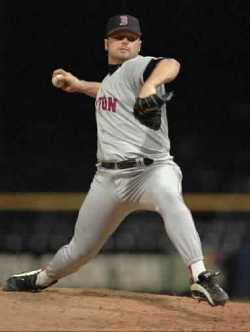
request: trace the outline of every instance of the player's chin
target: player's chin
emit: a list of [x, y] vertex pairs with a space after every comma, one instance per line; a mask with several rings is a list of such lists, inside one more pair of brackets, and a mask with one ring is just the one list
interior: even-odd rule
[[123, 52], [119, 54], [119, 58], [123, 61], [126, 61], [133, 58], [135, 56], [129, 52]]

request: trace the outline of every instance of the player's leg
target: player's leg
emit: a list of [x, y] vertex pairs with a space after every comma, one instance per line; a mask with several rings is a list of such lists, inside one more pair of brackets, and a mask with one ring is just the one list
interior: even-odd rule
[[75, 271], [97, 254], [108, 238], [114, 231], [129, 212], [128, 204], [120, 202], [116, 195], [112, 182], [107, 181], [107, 178], [101, 176], [96, 178], [79, 212], [77, 221], [75, 227], [74, 235], [69, 244], [61, 248], [49, 264], [46, 269], [49, 276], [54, 279], [63, 277]]
[[177, 165], [173, 164], [156, 167], [152, 167], [144, 184], [145, 191], [142, 200], [146, 198], [152, 204], [154, 209], [162, 216], [166, 230], [170, 239], [174, 244], [184, 261], [188, 266], [195, 262], [204, 260], [201, 247], [200, 239], [194, 224], [193, 218], [182, 197], [181, 178], [181, 174]]
[[[220, 304], [224, 304], [228, 297], [222, 289], [215, 283], [213, 275], [209, 274], [206, 270], [203, 261], [203, 256], [200, 239], [197, 231], [190, 211], [183, 200], [181, 183], [182, 177], [179, 167], [175, 164], [170, 164], [157, 167], [152, 167], [144, 185], [145, 191], [143, 199], [147, 199], [153, 203], [155, 209], [162, 216], [167, 234], [173, 243], [191, 272], [194, 283], [200, 285], [195, 287], [198, 294], [202, 287], [200, 284], [202, 282], [203, 286], [202, 293], [206, 292], [206, 299], [211, 305]], [[209, 288], [209, 294], [205, 288]], [[213, 288], [214, 290], [213, 294], [211, 294]]]
[[115, 193], [115, 189], [112, 183], [111, 177], [98, 174], [95, 177], [90, 190], [79, 212], [75, 227], [74, 235], [69, 244], [60, 248], [53, 258], [51, 262], [47, 265], [45, 269], [16, 275], [9, 278], [4, 289], [16, 291], [22, 290], [26, 291], [42, 289], [52, 284], [57, 280], [65, 276], [78, 270], [81, 266], [85, 264], [93, 257], [97, 254], [107, 239], [118, 226], [125, 216], [130, 212], [129, 205], [124, 202], [120, 202]]

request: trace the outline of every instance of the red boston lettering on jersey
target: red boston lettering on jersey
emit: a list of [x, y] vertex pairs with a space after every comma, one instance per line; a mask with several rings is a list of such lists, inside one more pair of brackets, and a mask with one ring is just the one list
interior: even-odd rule
[[110, 97], [108, 97], [108, 110], [113, 111], [111, 112], [116, 112], [117, 102], [118, 101], [114, 98]]
[[117, 108], [117, 102], [118, 102], [116, 98], [110, 97], [100, 96], [96, 101], [96, 107], [101, 110], [113, 112], [116, 112]]
[[107, 98], [103, 97], [101, 101], [101, 106], [103, 110], [107, 110]]

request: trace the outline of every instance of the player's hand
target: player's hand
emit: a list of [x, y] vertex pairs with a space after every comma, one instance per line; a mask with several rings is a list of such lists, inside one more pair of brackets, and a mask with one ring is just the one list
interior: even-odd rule
[[52, 78], [52, 83], [54, 86], [63, 90], [70, 93], [74, 93], [79, 91], [79, 87], [81, 84], [80, 80], [75, 76], [69, 72], [64, 71], [66, 70], [61, 69], [57, 69], [53, 71]]
[[145, 82], [140, 91], [138, 97], [141, 98], [149, 97], [150, 96], [156, 94], [156, 87], [153, 85], [147, 82]]

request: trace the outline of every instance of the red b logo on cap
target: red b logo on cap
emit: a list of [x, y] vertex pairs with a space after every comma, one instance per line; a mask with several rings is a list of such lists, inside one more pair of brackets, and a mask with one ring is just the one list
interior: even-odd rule
[[128, 25], [128, 16], [122, 15], [124, 16], [120, 16], [120, 26], [124, 26]]

